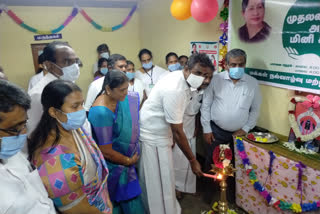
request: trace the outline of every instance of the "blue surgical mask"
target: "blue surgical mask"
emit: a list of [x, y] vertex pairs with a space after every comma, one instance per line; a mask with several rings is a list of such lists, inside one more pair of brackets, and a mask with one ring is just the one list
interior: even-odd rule
[[126, 76], [127, 76], [129, 80], [131, 80], [135, 78], [135, 73], [127, 72], [126, 71]]
[[100, 71], [103, 75], [106, 75], [108, 71], [108, 68], [101, 68]]
[[231, 79], [233, 79], [237, 80], [242, 78], [245, 72], [245, 69], [242, 67], [236, 67], [232, 68], [229, 68], [229, 75]]
[[144, 69], [151, 69], [153, 64], [151, 60], [149, 63], [143, 63], [142, 66]]
[[24, 145], [27, 139], [27, 134], [23, 134], [16, 136], [2, 137], [0, 140], [1, 149], [0, 154], [0, 159], [7, 159], [15, 155], [19, 152], [20, 152]]
[[180, 63], [174, 63], [176, 64], [172, 64], [168, 65], [168, 69], [172, 72], [172, 71], [181, 70], [181, 67]]
[[67, 122], [61, 122], [58, 120], [62, 126], [65, 130], [75, 130], [81, 127], [84, 123], [86, 119], [86, 114], [85, 109], [80, 110], [75, 112], [67, 113], [61, 112], [64, 113], [67, 117]]

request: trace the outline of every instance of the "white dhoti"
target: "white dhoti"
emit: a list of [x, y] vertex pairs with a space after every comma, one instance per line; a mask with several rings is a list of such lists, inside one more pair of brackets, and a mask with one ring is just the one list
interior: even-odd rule
[[172, 139], [168, 138], [169, 139], [159, 139], [151, 141], [140, 141], [141, 147], [141, 157], [139, 161], [139, 179], [142, 190], [142, 199], [145, 205], [146, 211], [151, 214], [181, 214], [181, 207], [176, 199], [175, 192], [175, 181], [173, 165], [172, 154]]
[[[189, 193], [196, 193], [196, 175], [192, 171], [190, 164], [188, 160], [178, 146], [177, 144], [173, 149], [173, 160], [175, 175], [175, 185], [177, 190], [182, 192]], [[194, 135], [196, 127], [196, 115], [198, 114], [201, 104], [202, 94], [195, 91], [192, 95], [192, 99], [184, 112], [183, 123], [184, 132], [188, 140], [189, 145], [194, 155], [196, 155], [196, 138]]]
[[[173, 162], [174, 166], [175, 182], [175, 188], [180, 191], [182, 192], [189, 193], [195, 193], [196, 191], [196, 176], [192, 171], [190, 164], [188, 160], [178, 146], [177, 144], [173, 149]], [[194, 137], [190, 139], [188, 139], [188, 141], [191, 149], [194, 155], [196, 155], [196, 138]]]

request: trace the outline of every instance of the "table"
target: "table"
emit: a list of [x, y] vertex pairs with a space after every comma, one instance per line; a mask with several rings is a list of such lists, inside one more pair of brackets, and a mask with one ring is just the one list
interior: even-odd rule
[[[271, 194], [271, 195], [279, 200], [281, 199], [291, 203], [300, 203], [300, 191], [297, 190], [298, 176], [298, 169], [295, 165], [300, 161], [307, 165], [306, 169], [303, 172], [302, 180], [303, 192], [303, 196], [302, 198], [304, 203], [320, 200], [320, 170], [318, 167], [320, 163], [320, 159], [308, 162], [308, 158], [300, 156], [289, 151], [285, 148], [282, 149], [274, 144], [264, 145], [250, 142], [247, 140], [243, 139], [245, 150], [254, 169], [257, 175], [257, 178]], [[279, 211], [268, 205], [264, 198], [254, 188], [250, 181], [237, 150], [235, 145], [235, 162], [237, 170], [236, 175], [236, 204], [241, 207], [249, 213], [256, 214], [293, 213], [288, 211], [285, 212]], [[269, 177], [267, 181], [269, 162], [270, 158], [269, 151], [273, 151], [276, 156], [273, 163], [273, 172], [270, 179]], [[310, 213], [320, 213], [320, 209], [316, 212], [307, 212]], [[294, 161], [290, 157], [291, 152], [293, 157]]]

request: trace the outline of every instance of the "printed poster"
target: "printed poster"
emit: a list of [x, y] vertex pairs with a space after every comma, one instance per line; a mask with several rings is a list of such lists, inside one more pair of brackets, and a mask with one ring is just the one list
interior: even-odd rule
[[315, 93], [320, 94], [320, 0], [314, 0], [230, 0], [229, 10], [229, 49], [236, 48], [240, 48], [246, 51], [247, 55], [247, 64], [246, 72], [257, 79], [263, 84], [284, 88]]
[[218, 69], [217, 68], [219, 64], [219, 43], [217, 42], [205, 42], [195, 41], [191, 41], [190, 44], [190, 55], [191, 55], [195, 53], [206, 53], [212, 62], [212, 63], [216, 69]]

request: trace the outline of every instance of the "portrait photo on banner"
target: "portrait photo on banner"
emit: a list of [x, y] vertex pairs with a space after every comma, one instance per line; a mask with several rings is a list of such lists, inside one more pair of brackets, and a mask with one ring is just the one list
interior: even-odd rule
[[228, 39], [229, 37], [229, 49], [236, 48], [240, 48], [251, 54], [247, 56], [246, 73], [256, 78], [262, 84], [288, 89], [319, 94], [320, 90], [320, 0], [283, 0], [279, 1], [269, 0], [230, 0], [229, 11], [230, 9]]

